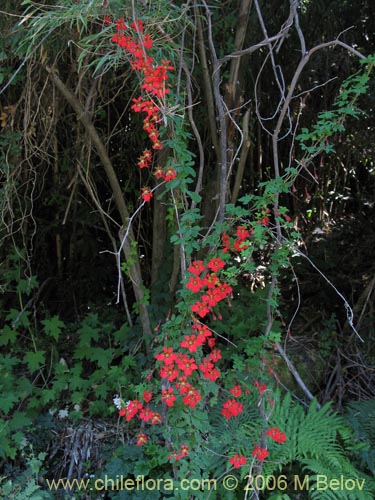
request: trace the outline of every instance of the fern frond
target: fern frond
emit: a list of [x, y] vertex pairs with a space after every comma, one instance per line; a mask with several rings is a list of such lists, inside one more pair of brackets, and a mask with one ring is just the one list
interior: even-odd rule
[[[280, 428], [287, 436], [287, 441], [281, 445], [270, 443], [270, 450], [273, 461], [264, 463], [264, 473], [273, 474], [277, 469], [285, 471], [285, 467], [301, 467], [305, 474], [311, 474], [309, 496], [310, 500], [372, 500], [375, 496], [375, 485], [373, 480], [358, 470], [350, 459], [350, 447], [353, 446], [354, 434], [343, 417], [332, 410], [331, 405], [327, 404], [319, 409], [316, 401], [312, 402], [306, 412], [301, 405], [293, 401], [289, 393], [283, 398], [279, 396], [268, 424]], [[320, 476], [326, 478], [328, 484], [341, 476], [359, 482], [364, 488], [357, 487], [352, 491], [345, 488], [339, 491], [331, 488], [317, 489], [316, 479]]]
[[357, 439], [357, 454], [359, 455], [362, 467], [366, 467], [370, 470], [372, 474], [375, 474], [375, 399], [364, 401], [351, 402], [347, 407], [345, 416], [354, 432]]

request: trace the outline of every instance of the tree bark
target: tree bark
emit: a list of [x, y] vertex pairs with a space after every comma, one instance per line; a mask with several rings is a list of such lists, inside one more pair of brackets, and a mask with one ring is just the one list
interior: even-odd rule
[[[101, 161], [111, 187], [116, 206], [120, 215], [124, 234], [127, 229], [129, 222], [129, 212], [123, 196], [122, 190], [115, 171], [102, 140], [101, 139], [89, 116], [88, 112], [86, 112], [77, 98], [66, 86], [55, 72], [47, 66], [46, 69], [55, 85], [77, 114], [77, 118], [81, 121], [94, 146]], [[136, 241], [131, 227], [128, 232], [128, 237], [123, 246], [125, 258], [129, 266], [129, 276], [131, 280], [135, 297], [138, 304], [143, 333], [146, 336], [150, 336], [152, 332], [148, 312], [144, 300], [144, 290], [138, 254], [135, 243]]]

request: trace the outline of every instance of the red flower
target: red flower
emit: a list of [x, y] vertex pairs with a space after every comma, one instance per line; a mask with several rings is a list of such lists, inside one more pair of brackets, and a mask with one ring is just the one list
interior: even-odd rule
[[215, 368], [211, 368], [213, 369], [208, 369], [203, 372], [203, 376], [209, 380], [213, 382], [215, 382], [218, 377], [220, 376], [220, 372]]
[[215, 290], [218, 295], [221, 298], [218, 300], [222, 300], [223, 299], [232, 293], [232, 287], [226, 283], [219, 283], [216, 288]]
[[256, 381], [254, 383], [255, 388], [256, 386], [260, 395], [264, 393], [267, 389], [267, 388], [266, 384], [261, 384], [260, 382]]
[[238, 416], [239, 414], [243, 412], [243, 405], [235, 400], [231, 399], [226, 401], [223, 405], [222, 411], [221, 413], [228, 419], [234, 416]]
[[187, 394], [192, 388], [191, 383], [190, 385], [187, 381], [187, 379], [185, 375], [180, 377], [178, 382], [176, 383], [176, 387], [179, 391], [181, 395]]
[[146, 34], [144, 38], [143, 37], [143, 42], [145, 49], [151, 49], [153, 45], [153, 42], [149, 34]]
[[222, 359], [221, 352], [219, 349], [215, 349], [209, 354], [209, 358], [214, 362], [216, 362]]
[[151, 401], [152, 397], [152, 391], [150, 390], [148, 391], [144, 391], [143, 394], [143, 400], [147, 403]]
[[180, 449], [180, 453], [179, 454], [180, 458], [181, 458], [188, 455], [189, 453], [189, 447], [186, 445], [182, 445]]
[[242, 465], [246, 465], [247, 462], [245, 457], [242, 455], [236, 454], [236, 455], [230, 458], [229, 461], [234, 467], [234, 468], [238, 468]]
[[205, 302], [199, 302], [199, 301], [192, 305], [191, 308], [192, 312], [194, 312], [198, 314], [201, 318], [205, 317], [210, 311]]
[[161, 415], [158, 413], [154, 413], [151, 421], [151, 425], [156, 425], [160, 423], [161, 423], [162, 419], [161, 420]]
[[141, 446], [146, 443], [148, 439], [146, 434], [142, 433], [137, 435], [137, 441], [136, 446]]
[[238, 238], [235, 242], [234, 247], [236, 251], [241, 252], [247, 248], [249, 246], [241, 242], [243, 241], [239, 239]]
[[212, 258], [208, 264], [206, 266], [214, 272], [216, 272], [225, 267], [225, 262], [219, 257], [215, 258]]
[[212, 337], [208, 339], [207, 343], [210, 348], [213, 348], [214, 347], [216, 343], [216, 339]]
[[133, 400], [128, 403], [125, 411], [126, 421], [128, 421], [132, 420], [139, 410], [141, 410], [143, 406], [138, 400]]
[[176, 452], [171, 455], [168, 456], [168, 459], [174, 458], [176, 461], [181, 459], [189, 454], [189, 447], [186, 445], [182, 445], [179, 453], [176, 453]]
[[146, 408], [142, 408], [142, 409], [139, 414], [139, 418], [144, 421], [147, 422], [153, 419], [154, 415], [154, 412], [149, 409], [151, 408], [147, 407]]
[[235, 385], [230, 391], [234, 397], [240, 397], [242, 394], [241, 386], [239, 385]]
[[256, 447], [253, 451], [252, 454], [254, 456], [260, 461], [264, 461], [265, 459], [269, 454], [268, 450], [265, 448]]
[[161, 378], [166, 378], [167, 380], [171, 382], [178, 377], [179, 373], [177, 369], [176, 370], [174, 364], [168, 364], [161, 368], [159, 372]]
[[203, 301], [210, 307], [214, 307], [221, 299], [220, 291], [218, 294], [218, 289], [210, 289], [212, 290], [208, 290], [206, 294], [202, 296], [202, 301]]
[[270, 428], [266, 433], [267, 436], [271, 437], [274, 441], [279, 443], [283, 443], [286, 441], [286, 437], [285, 433], [282, 432], [278, 429], [280, 428]]
[[131, 26], [133, 30], [137, 30], [137, 29], [142, 32], [143, 30], [143, 24], [142, 20], [136, 20], [136, 21], [131, 23]]
[[163, 169], [159, 166], [157, 166], [154, 171], [154, 176], [158, 179], [162, 178], [163, 180], [165, 177], [165, 175]]
[[204, 280], [204, 284], [210, 289], [214, 288], [215, 286], [219, 281], [219, 279], [216, 274], [212, 273], [208, 273], [210, 274], [207, 274]]
[[229, 249], [230, 251], [230, 243], [229, 236], [225, 233], [224, 233], [221, 238], [221, 239], [224, 245], [223, 252], [224, 253], [226, 253]]
[[165, 70], [174, 70], [175, 68], [169, 64], [170, 62], [170, 60], [164, 60], [162, 59], [161, 61], [162, 65]]
[[238, 238], [240, 241], [244, 241], [249, 235], [250, 234], [246, 227], [242, 226], [238, 226], [237, 229], [236, 234]]
[[201, 337], [202, 339], [202, 345], [205, 341], [205, 339], [212, 336], [212, 333], [207, 326], [208, 325], [202, 324], [201, 324], [197, 322], [192, 327], [193, 330], [198, 331], [198, 337]]
[[143, 105], [144, 105], [142, 96], [141, 96], [137, 98], [133, 98], [132, 101], [135, 103], [130, 107], [136, 112], [141, 112], [143, 109]]
[[196, 363], [194, 358], [189, 358], [184, 354], [180, 354], [178, 359], [177, 360], [177, 365], [180, 370], [184, 371], [184, 374], [187, 376], [191, 375], [194, 371], [198, 369], [198, 367]]
[[[212, 335], [212, 332], [206, 327], [206, 329], [202, 329], [202, 331], [199, 331], [198, 336], [198, 340], [200, 345], [204, 345], [204, 344], [207, 340], [209, 343], [209, 337], [213, 336]], [[205, 326], [207, 325], [203, 325]]]
[[123, 18], [119, 18], [116, 23], [116, 30], [118, 31], [122, 31], [126, 30], [126, 25]]
[[188, 267], [188, 271], [197, 276], [199, 276], [200, 273], [206, 269], [202, 261], [193, 261], [191, 265]]
[[167, 182], [176, 178], [177, 174], [174, 168], [172, 167], [168, 167], [166, 171], [165, 179]]
[[152, 197], [153, 196], [151, 191], [148, 187], [144, 187], [143, 189], [142, 187], [142, 199], [146, 202], [150, 202], [150, 201]]
[[152, 154], [151, 150], [146, 149], [146, 150], [143, 151], [141, 158], [149, 162], [153, 161], [152, 160]]
[[199, 392], [192, 387], [191, 386], [183, 399], [183, 402], [186, 406], [195, 407], [201, 399], [201, 396]]
[[[155, 150], [161, 150], [162, 148], [162, 144], [160, 140], [155, 140], [152, 147]], [[152, 141], [151, 137], [150, 138]]]
[[168, 388], [170, 389], [163, 389], [162, 392], [162, 401], [165, 402], [168, 407], [172, 407], [173, 406], [176, 399], [176, 397], [173, 392], [173, 388]]
[[155, 355], [155, 359], [159, 361], [163, 361], [166, 365], [171, 364], [173, 364], [175, 360], [176, 362], [177, 356], [177, 354], [173, 352], [173, 348], [164, 346], [163, 348], [163, 352]]
[[209, 358], [204, 358], [201, 364], [199, 365], [199, 369], [203, 372], [210, 370], [214, 368], [214, 364], [211, 362]]
[[205, 358], [201, 364], [200, 363], [199, 368], [203, 374], [204, 377], [212, 381], [214, 381], [220, 376], [220, 372], [215, 368], [213, 364], [210, 360], [209, 358]]
[[204, 280], [203, 280], [198, 276], [192, 276], [189, 280], [186, 286], [186, 288], [195, 293], [199, 292], [204, 285]]
[[149, 168], [149, 163], [146, 161], [142, 159], [140, 159], [137, 164], [140, 169], [147, 168]]
[[193, 335], [189, 336], [185, 336], [183, 341], [180, 342], [180, 346], [189, 350], [191, 353], [196, 352], [197, 348], [204, 344], [204, 339], [200, 338], [193, 334]]

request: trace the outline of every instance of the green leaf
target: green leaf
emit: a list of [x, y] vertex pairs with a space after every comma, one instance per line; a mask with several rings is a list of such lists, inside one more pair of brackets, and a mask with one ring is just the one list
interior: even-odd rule
[[108, 366], [112, 360], [114, 351], [113, 349], [93, 348], [91, 350], [90, 360], [92, 361], [96, 361], [99, 367], [104, 368], [108, 368]]
[[281, 338], [281, 333], [279, 332], [275, 332], [271, 331], [269, 334], [268, 338], [270, 342], [280, 342]]
[[44, 330], [46, 334], [47, 335], [52, 337], [56, 341], [58, 340], [62, 329], [65, 325], [59, 318], [59, 317], [56, 315], [49, 319], [43, 320], [41, 322], [44, 326]]
[[0, 368], [4, 370], [4, 372], [9, 374], [9, 372], [11, 372], [12, 367], [18, 365], [20, 362], [17, 358], [13, 357], [10, 355], [6, 355], [1, 358], [1, 361]]
[[194, 202], [199, 203], [202, 199], [202, 198], [199, 194], [192, 191], [189, 191], [187, 192], [190, 197]]
[[45, 351], [43, 350], [36, 352], [27, 352], [23, 359], [23, 362], [27, 364], [30, 371], [33, 372], [39, 369], [45, 362], [45, 355], [44, 357]]
[[2, 411], [6, 414], [8, 414], [13, 407], [15, 403], [19, 400], [19, 395], [16, 395], [18, 394], [11, 392], [10, 392], [3, 394], [0, 398], [0, 407]]
[[31, 313], [28, 311], [19, 311], [15, 309], [12, 308], [6, 317], [6, 320], [17, 324], [17, 326], [21, 326], [28, 327], [30, 324], [28, 317]]
[[56, 399], [56, 391], [52, 389], [44, 389], [41, 394], [41, 402], [42, 400], [43, 404], [46, 404], [55, 399]]
[[17, 332], [9, 327], [10, 326], [6, 325], [5, 326], [0, 332], [0, 346], [2, 345], [6, 345], [9, 343], [13, 344], [16, 340], [16, 338]]
[[9, 428], [13, 431], [21, 429], [30, 426], [31, 422], [32, 422], [30, 417], [28, 417], [26, 413], [21, 411], [17, 411], [12, 415], [12, 419], [9, 422]]

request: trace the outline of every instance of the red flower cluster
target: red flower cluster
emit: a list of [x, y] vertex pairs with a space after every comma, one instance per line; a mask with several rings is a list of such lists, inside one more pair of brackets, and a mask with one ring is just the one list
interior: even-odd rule
[[127, 422], [131, 421], [137, 414], [140, 419], [145, 422], [149, 422], [151, 425], [155, 425], [161, 423], [161, 416], [159, 413], [151, 411], [149, 407], [144, 408], [142, 403], [136, 399], [128, 402], [119, 412], [120, 417], [124, 416]]
[[269, 208], [266, 208], [263, 212], [262, 216], [261, 217], [258, 221], [257, 224], [263, 225], [265, 226], [269, 226], [270, 222], [270, 220], [268, 216], [271, 212]]
[[[220, 372], [215, 368], [213, 362], [209, 360], [211, 359], [205, 358], [201, 364], [199, 365], [199, 369], [200, 369], [204, 377], [213, 382], [220, 376]], [[218, 360], [217, 356], [215, 360], [215, 361]], [[210, 354], [210, 357], [212, 360], [211, 356]]]
[[262, 384], [258, 381], [256, 381], [255, 380], [254, 385], [258, 390], [259, 394], [262, 395], [267, 389], [267, 388], [266, 384]]
[[164, 176], [165, 181], [167, 182], [176, 178], [177, 174], [174, 168], [172, 167], [168, 167]]
[[138, 434], [137, 439], [136, 446], [143, 446], [143, 444], [147, 443], [148, 439], [146, 434], [142, 433], [140, 434]]
[[247, 461], [245, 457], [242, 455], [237, 454], [235, 455], [229, 459], [229, 462], [235, 467], [233, 468], [238, 468], [243, 465], [246, 465]]
[[180, 346], [188, 349], [191, 353], [196, 352], [196, 350], [207, 342], [209, 347], [213, 347], [216, 343], [212, 343], [215, 339], [211, 338], [212, 332], [208, 329], [207, 325], [197, 323], [192, 326], [193, 332], [198, 332], [189, 336], [185, 336], [183, 341], [180, 342]]
[[237, 416], [241, 413], [243, 412], [243, 404], [238, 402], [237, 401], [233, 399], [228, 399], [223, 405], [222, 411], [221, 413], [228, 419], [232, 417]]
[[168, 388], [170, 389], [163, 389], [162, 392], [162, 400], [167, 406], [171, 407], [173, 406], [176, 399], [176, 396], [174, 395], [173, 388]]
[[240, 385], [235, 385], [230, 391], [234, 397], [240, 397], [242, 394], [242, 390]]
[[[162, 351], [155, 355], [155, 359], [162, 363], [159, 372], [161, 378], [167, 379], [170, 383], [175, 382], [175, 387], [179, 392], [182, 397], [182, 401], [185, 406], [195, 407], [201, 399], [201, 394], [187, 379], [195, 373], [199, 373], [205, 378], [214, 381], [220, 376], [220, 373], [215, 367], [214, 363], [221, 359], [221, 355], [220, 350], [215, 349], [199, 363], [194, 357], [190, 357], [184, 353], [174, 352], [172, 347], [163, 346]], [[190, 335], [186, 335], [180, 343], [180, 347], [186, 349], [191, 353], [195, 353], [199, 347], [201, 347], [211, 339], [212, 334], [206, 325], [195, 323], [192, 327], [193, 333]], [[167, 390], [163, 390], [162, 400], [168, 406], [173, 406], [176, 399], [174, 392], [174, 388], [171, 387]], [[210, 342], [212, 348], [215, 344]]]
[[151, 401], [153, 395], [151, 390], [147, 391], [144, 391], [143, 394], [143, 400], [147, 403]]
[[265, 448], [256, 447], [253, 451], [252, 454], [254, 456], [260, 461], [264, 461], [265, 459], [269, 454], [268, 450]]
[[[271, 428], [266, 432], [267, 436], [271, 437], [275, 442], [282, 443], [286, 441], [286, 437], [284, 433], [280, 432], [279, 428]], [[256, 446], [252, 452], [253, 456], [260, 461], [264, 461], [269, 454], [268, 449]], [[242, 455], [237, 454], [228, 460], [235, 468], [239, 468], [242, 465], [246, 465], [246, 458]], [[234, 392], [238, 393], [241, 389], [239, 385], [237, 385], [231, 390], [232, 394]]]
[[[193, 261], [187, 270], [194, 275], [190, 277], [186, 287], [194, 293], [199, 293], [206, 287], [208, 287], [206, 291], [196, 303], [191, 306], [192, 312], [198, 314], [202, 319], [221, 301], [233, 293], [231, 286], [226, 283], [221, 283], [218, 277], [215, 273], [224, 268], [225, 267], [225, 263], [220, 257], [210, 259], [206, 267], [202, 261]], [[204, 277], [200, 275], [209, 269], [213, 273], [207, 273]]]
[[185, 386], [182, 390], [180, 388], [180, 393], [182, 394], [186, 394], [183, 398], [183, 403], [185, 406], [189, 406], [193, 409], [198, 403], [201, 399], [201, 395], [200, 392], [193, 387], [188, 384], [187, 383], [188, 387]]
[[176, 453], [176, 452], [171, 455], [168, 456], [168, 459], [172, 459], [172, 458], [177, 461], [181, 459], [189, 454], [189, 448], [187, 445], [183, 444], [180, 449], [179, 453]]
[[236, 230], [236, 238], [232, 246], [231, 240], [229, 236], [225, 233], [223, 234], [221, 238], [223, 245], [223, 253], [227, 253], [229, 251], [235, 252], [240, 252], [246, 249], [249, 246], [245, 242], [248, 238], [252, 236], [253, 232], [250, 227], [250, 230], [243, 226], [238, 226]]
[[276, 442], [280, 443], [284, 443], [286, 441], [286, 437], [285, 433], [281, 432], [279, 428], [272, 428], [268, 430], [267, 429], [266, 435], [270, 437]]
[[127, 421], [128, 421], [132, 420], [139, 410], [141, 410], [143, 405], [137, 399], [135, 400], [129, 401], [126, 407], [127, 408], [122, 408], [120, 411], [120, 416], [125, 416], [126, 420]]
[[147, 150], [144, 150], [138, 161], [138, 166], [140, 169], [145, 168], [149, 168], [150, 165], [152, 161], [152, 153], [151, 151], [146, 149]]
[[152, 196], [152, 191], [147, 187], [143, 187], [142, 189], [142, 193], [141, 195], [143, 200], [147, 202], [149, 202], [151, 199], [153, 195]]
[[[131, 55], [132, 59], [130, 64], [133, 70], [141, 72], [143, 76], [143, 82], [141, 86], [149, 95], [161, 98], [168, 94], [169, 90], [166, 86], [169, 71], [174, 69], [169, 60], [162, 60], [160, 64], [156, 64], [153, 58], [146, 51], [152, 48], [153, 42], [149, 34], [143, 34], [144, 27], [141, 19], [131, 23], [130, 27], [126, 26], [124, 19], [121, 18], [116, 21], [116, 32], [112, 38], [112, 42], [123, 48]], [[143, 128], [147, 133], [152, 145], [152, 150], [162, 150], [162, 144], [159, 138], [158, 125], [161, 121], [160, 108], [156, 105], [152, 99], [145, 99], [141, 96], [133, 99], [133, 104], [131, 108], [134, 112], [146, 114], [143, 123]], [[167, 181], [174, 179], [177, 175], [173, 167], [168, 167], [166, 173], [158, 166], [154, 173], [156, 178], [163, 178]], [[151, 151], [145, 150], [139, 160], [138, 163], [139, 168], [149, 168], [152, 158]], [[143, 188], [142, 197], [144, 201], [149, 202], [152, 196], [151, 191], [147, 188]], [[139, 38], [138, 43], [134, 40], [135, 35]]]

